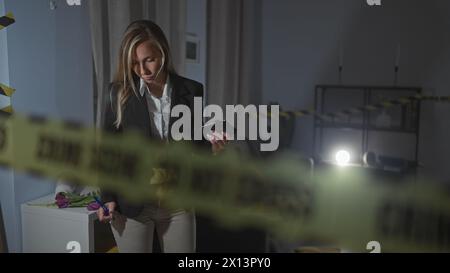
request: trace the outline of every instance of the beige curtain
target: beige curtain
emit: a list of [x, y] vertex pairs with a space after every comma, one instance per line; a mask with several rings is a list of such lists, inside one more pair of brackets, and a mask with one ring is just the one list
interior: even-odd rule
[[261, 1], [255, 0], [229, 0], [225, 1], [215, 0], [208, 1], [207, 14], [208, 27], [207, 38], [208, 42], [207, 51], [207, 104], [217, 104], [223, 106], [227, 104], [259, 104], [261, 96]]
[[113, 78], [117, 64], [117, 58], [122, 36], [126, 28], [132, 21], [140, 19], [149, 19], [154, 21], [162, 28], [166, 35], [171, 47], [175, 67], [180, 74], [184, 73], [185, 32], [186, 20], [186, 0], [94, 0], [88, 2], [89, 8], [92, 42], [94, 70], [94, 94], [95, 122], [97, 126], [101, 124], [102, 118], [99, 106], [103, 100], [103, 96]]

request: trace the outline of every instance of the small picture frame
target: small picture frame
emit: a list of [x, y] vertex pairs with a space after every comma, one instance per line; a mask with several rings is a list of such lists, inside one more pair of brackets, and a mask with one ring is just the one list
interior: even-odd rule
[[191, 63], [200, 63], [200, 42], [198, 38], [195, 34], [189, 33], [187, 33], [186, 38], [186, 50], [185, 54], [186, 62]]

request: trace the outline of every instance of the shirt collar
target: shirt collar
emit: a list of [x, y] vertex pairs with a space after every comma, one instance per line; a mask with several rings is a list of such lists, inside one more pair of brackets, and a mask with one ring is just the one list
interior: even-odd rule
[[[167, 76], [167, 79], [163, 89], [163, 93], [161, 99], [165, 99], [170, 98], [171, 89], [170, 86], [171, 85], [170, 76]], [[148, 88], [148, 87], [143, 79], [140, 79], [140, 86], [139, 91], [141, 96], [144, 96], [144, 93], [147, 91], [153, 98], [157, 98], [155, 97], [154, 97]]]

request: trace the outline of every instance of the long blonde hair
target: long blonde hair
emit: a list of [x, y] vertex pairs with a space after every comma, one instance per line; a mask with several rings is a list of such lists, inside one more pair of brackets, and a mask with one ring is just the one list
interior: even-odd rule
[[160, 51], [162, 55], [162, 70], [166, 73], [171, 73], [176, 74], [172, 60], [168, 42], [163, 32], [159, 26], [153, 22], [148, 20], [139, 20], [131, 23], [127, 28], [124, 34], [121, 45], [119, 55], [117, 71], [113, 83], [117, 92], [117, 107], [116, 120], [114, 124], [118, 129], [122, 122], [122, 115], [124, 106], [126, 102], [133, 93], [138, 96], [137, 88], [135, 83], [139, 80], [138, 75], [135, 74], [133, 70], [133, 56], [137, 46], [144, 42], [149, 41], [155, 45]]

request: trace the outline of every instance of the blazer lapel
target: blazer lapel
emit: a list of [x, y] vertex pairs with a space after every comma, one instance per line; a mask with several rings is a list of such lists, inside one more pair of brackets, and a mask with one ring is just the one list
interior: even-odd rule
[[139, 93], [137, 96], [134, 94], [130, 96], [127, 107], [125, 116], [127, 117], [127, 124], [129, 128], [133, 128], [138, 130], [142, 132], [145, 136], [150, 137], [151, 135], [150, 117], [145, 97], [141, 97]]

